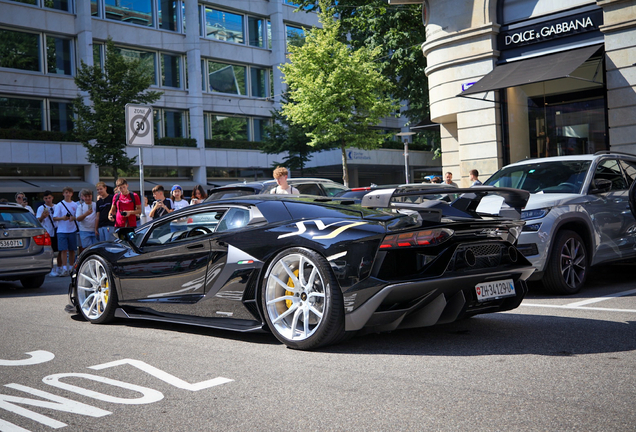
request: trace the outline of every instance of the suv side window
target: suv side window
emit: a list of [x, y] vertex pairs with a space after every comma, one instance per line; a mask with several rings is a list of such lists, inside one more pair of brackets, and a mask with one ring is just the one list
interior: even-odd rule
[[292, 186], [296, 187], [298, 189], [301, 194], [313, 195], [317, 195], [321, 196], [323, 195], [322, 191], [318, 185], [316, 184], [308, 183], [306, 184], [295, 184], [297, 185], [292, 184]]
[[628, 186], [631, 186], [631, 184], [636, 178], [636, 162], [621, 160], [620, 163], [622, 167], [623, 168], [627, 178]]
[[599, 179], [604, 179], [612, 182], [612, 191], [622, 190], [626, 190], [628, 187], [619, 164], [618, 160], [612, 159], [606, 159], [597, 165], [594, 177], [594, 180]]

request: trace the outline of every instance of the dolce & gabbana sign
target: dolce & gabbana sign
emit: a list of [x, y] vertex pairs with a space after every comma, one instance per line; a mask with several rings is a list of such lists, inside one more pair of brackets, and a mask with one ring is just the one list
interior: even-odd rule
[[596, 31], [603, 22], [603, 15], [602, 10], [598, 10], [582, 13], [556, 19], [552, 19], [541, 23], [502, 31], [498, 36], [498, 47], [500, 51], [537, 43], [587, 32]]

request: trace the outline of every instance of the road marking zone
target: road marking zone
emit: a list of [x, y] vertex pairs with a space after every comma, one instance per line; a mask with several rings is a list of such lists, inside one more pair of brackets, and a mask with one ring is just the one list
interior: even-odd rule
[[596, 303], [614, 298], [636, 294], [636, 289], [616, 293], [605, 296], [588, 299], [563, 305], [538, 304], [522, 302], [521, 306], [536, 307], [540, 307], [562, 309], [584, 310], [603, 311], [636, 313], [636, 310], [632, 309], [601, 308], [599, 307], [588, 307], [584, 305]]

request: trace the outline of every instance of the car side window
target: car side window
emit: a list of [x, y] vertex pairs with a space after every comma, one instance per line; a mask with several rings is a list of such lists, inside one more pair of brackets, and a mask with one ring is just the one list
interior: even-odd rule
[[239, 229], [245, 226], [249, 223], [250, 219], [250, 215], [248, 209], [238, 208], [230, 208], [226, 213], [220, 222], [216, 230], [217, 231], [226, 231]]
[[331, 197], [334, 196], [343, 191], [346, 190], [344, 187], [336, 187], [331, 185], [323, 184], [323, 186], [326, 192], [327, 196]]
[[145, 241], [144, 246], [153, 246], [169, 244], [193, 239], [199, 236], [210, 234], [216, 231], [220, 221], [226, 212], [226, 209], [215, 209], [193, 214], [180, 218], [171, 218], [153, 226]]
[[306, 183], [308, 184], [293, 184], [292, 186], [297, 188], [299, 190], [300, 194], [313, 195], [323, 195], [323, 194], [319, 186], [316, 184]]
[[597, 165], [594, 177], [594, 180], [602, 179], [612, 181], [612, 191], [623, 190], [627, 190], [627, 183], [624, 177], [618, 161], [614, 159], [606, 159]]

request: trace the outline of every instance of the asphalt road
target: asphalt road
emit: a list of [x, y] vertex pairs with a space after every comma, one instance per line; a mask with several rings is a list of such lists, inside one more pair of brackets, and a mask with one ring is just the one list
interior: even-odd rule
[[110, 325], [92, 325], [64, 312], [68, 278], [49, 278], [40, 290], [22, 289], [18, 283], [0, 283], [0, 431], [48, 431], [58, 428], [67, 431], [284, 431], [490, 430], [627, 431], [636, 429], [636, 264], [605, 267], [592, 274], [588, 286], [576, 297], [550, 297], [534, 289], [518, 310], [482, 316], [439, 327], [362, 336], [318, 352], [300, 352], [288, 349], [269, 334], [244, 334], [159, 323], [120, 321]]

